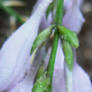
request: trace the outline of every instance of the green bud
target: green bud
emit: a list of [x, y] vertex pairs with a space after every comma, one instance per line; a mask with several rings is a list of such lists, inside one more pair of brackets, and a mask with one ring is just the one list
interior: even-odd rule
[[33, 52], [36, 48], [37, 48], [48, 39], [52, 31], [52, 28], [55, 26], [53, 25], [49, 27], [41, 32], [36, 38], [33, 44], [31, 51], [32, 54]]
[[65, 59], [66, 62], [69, 69], [72, 70], [73, 68], [73, 60], [74, 62], [73, 55], [72, 48], [70, 44], [68, 43], [70, 42], [64, 41], [63, 42], [63, 48]]
[[32, 88], [32, 92], [45, 92], [47, 89], [50, 83], [50, 80], [47, 76], [46, 78], [46, 73], [43, 75], [38, 79], [34, 85], [33, 90]]
[[73, 47], [78, 48], [79, 46], [79, 41], [77, 36], [75, 32], [72, 32], [72, 31], [68, 29], [63, 26], [58, 26], [60, 34], [62, 35], [63, 39], [69, 42]]
[[36, 78], [39, 79], [44, 73], [44, 68], [45, 67], [41, 66], [38, 71], [37, 74]]

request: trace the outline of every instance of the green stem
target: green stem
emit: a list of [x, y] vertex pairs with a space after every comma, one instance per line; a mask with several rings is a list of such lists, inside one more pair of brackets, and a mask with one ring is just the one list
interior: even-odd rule
[[6, 12], [10, 15], [14, 16], [20, 23], [24, 23], [24, 22], [21, 16], [12, 9], [12, 8], [4, 6], [0, 0], [0, 8]]
[[[51, 54], [48, 67], [48, 73], [50, 77], [51, 83], [52, 83], [53, 76], [54, 68], [55, 61], [56, 55], [58, 44], [59, 36], [57, 30], [57, 27], [55, 31], [56, 31], [55, 33], [53, 45]], [[63, 12], [63, 10], [64, 0], [56, 0], [56, 10], [54, 18], [54, 22], [57, 26], [58, 24], [61, 25], [62, 24]], [[52, 92], [52, 85], [50, 85], [49, 92]]]
[[[52, 50], [49, 62], [48, 67], [48, 75], [50, 76], [51, 84], [52, 82], [53, 75], [54, 69], [54, 67], [56, 55], [58, 45], [58, 41], [59, 37], [57, 32], [56, 31], [54, 38], [53, 42], [54, 41], [53, 43]], [[50, 84], [50, 90], [49, 88], [50, 92], [52, 92], [52, 89]]]
[[56, 0], [56, 10], [54, 20], [55, 24], [62, 24], [63, 12], [64, 8], [63, 10], [64, 2], [64, 0]]

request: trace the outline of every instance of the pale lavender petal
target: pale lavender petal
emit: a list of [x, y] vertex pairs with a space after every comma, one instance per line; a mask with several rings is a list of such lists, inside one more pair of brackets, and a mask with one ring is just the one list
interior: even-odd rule
[[[92, 92], [92, 84], [90, 79], [87, 73], [77, 64], [74, 66], [73, 77], [73, 92]], [[53, 76], [56, 78], [52, 80], [56, 82], [52, 82], [54, 83], [53, 86], [53, 92], [65, 92], [65, 82], [64, 71], [62, 71], [59, 69], [57, 69], [55, 73], [57, 75]]]
[[[16, 86], [12, 88], [7, 92], [32, 92], [33, 85], [34, 83], [34, 79], [38, 69], [41, 64], [41, 62], [43, 58], [42, 57], [44, 56], [43, 51], [43, 49], [38, 56], [37, 54], [37, 57], [35, 58], [36, 60], [35, 59], [31, 66], [29, 70], [28, 68], [27, 74], [23, 80], [21, 81], [16, 85], [14, 85]], [[34, 57], [34, 53], [32, 56]], [[32, 58], [31, 59], [32, 61]], [[30, 59], [29, 58], [29, 60], [30, 60]], [[30, 64], [29, 63], [29, 65], [30, 65]]]
[[51, 12], [48, 16], [47, 20], [46, 17], [46, 15], [44, 15], [41, 22], [41, 27], [40, 25], [41, 30], [47, 28], [52, 22], [52, 14]]
[[87, 73], [77, 64], [75, 64], [73, 74], [73, 84], [74, 82], [73, 86], [74, 88], [74, 92], [92, 92], [92, 84], [90, 79]]
[[77, 33], [79, 33], [84, 22], [85, 21], [81, 12], [78, 6], [78, 5], [73, 6], [75, 5], [72, 6], [66, 10], [66, 12], [63, 19], [63, 25], [68, 28]]
[[[45, 14], [42, 19], [41, 25], [41, 29], [43, 29], [47, 27], [51, 24], [53, 20], [51, 19], [53, 19], [52, 16], [53, 18], [52, 14], [51, 12], [48, 16], [47, 20]], [[67, 9], [71, 7], [72, 5], [73, 0], [64, 0], [64, 9]], [[39, 1], [34, 9], [35, 10], [40, 2], [42, 0], [39, 0]], [[81, 1], [83, 0], [78, 0]]]
[[[92, 84], [90, 79], [87, 73], [76, 63], [76, 58], [75, 61], [73, 73], [73, 92], [92, 92]], [[65, 82], [64, 69], [61, 70], [59, 67], [60, 65], [58, 65], [56, 70], [55, 68], [54, 78], [56, 79], [53, 79], [53, 84], [54, 82], [53, 87], [53, 92], [65, 92]], [[61, 59], [58, 59], [58, 63], [60, 60]], [[59, 50], [60, 52], [60, 47]], [[61, 54], [63, 54], [62, 52]], [[62, 60], [61, 61], [62, 63]]]
[[45, 55], [44, 64], [44, 68], [46, 69], [48, 65], [51, 52], [51, 48], [49, 48], [46, 56]]
[[[14, 86], [16, 87], [12, 87], [10, 90], [10, 91], [7, 92], [31, 92], [33, 85], [35, 76], [37, 71], [37, 67], [34, 68], [34, 66], [33, 68], [31, 64], [31, 69], [28, 69], [30, 70], [26, 72], [28, 72], [24, 79], [22, 80], [18, 83], [16, 83], [18, 84]], [[38, 65], [39, 65], [39, 64], [38, 63]]]
[[[32, 46], [32, 44], [34, 40], [37, 35], [38, 30], [40, 22], [41, 22], [41, 18], [44, 14], [45, 11], [47, 7], [51, 1], [49, 0], [42, 0], [41, 4], [38, 7], [34, 13], [35, 14], [32, 14], [31, 18], [17, 30], [15, 31], [17, 32], [13, 33], [11, 37], [6, 41], [1, 49], [2, 57], [1, 55], [0, 62], [0, 91], [2, 91], [6, 89], [6, 88], [11, 86], [12, 85], [13, 85], [19, 81], [21, 79], [18, 79], [21, 71], [22, 71], [22, 70], [24, 66], [27, 62], [28, 61], [27, 58], [28, 58], [30, 54], [30, 50]], [[15, 80], [16, 78], [16, 82]]]
[[82, 1], [84, 0], [64, 0], [64, 6], [65, 10], [70, 9], [68, 8], [73, 7], [71, 6], [76, 4], [79, 8], [82, 4], [84, 2]]
[[73, 0], [64, 0], [64, 8], [67, 9], [70, 7], [71, 7], [72, 3]]

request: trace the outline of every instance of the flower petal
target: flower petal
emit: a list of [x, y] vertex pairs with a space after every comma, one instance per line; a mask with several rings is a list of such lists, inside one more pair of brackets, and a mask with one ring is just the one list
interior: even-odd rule
[[[92, 84], [90, 79], [88, 75], [76, 62], [76, 56], [74, 60], [75, 60], [75, 61], [73, 73], [73, 89], [74, 91], [72, 92], [91, 92], [92, 90]], [[65, 82], [64, 73], [64, 69], [62, 69], [62, 66], [60, 70], [60, 64], [57, 64], [57, 68], [55, 68], [54, 76], [53, 81], [53, 92], [65, 92]], [[62, 64], [65, 64], [63, 63], [62, 62], [61, 56], [62, 58], [63, 53], [62, 53], [57, 56], [60, 56], [60, 59], [59, 57], [56, 59], [59, 59], [55, 62], [57, 62], [61, 61]], [[60, 51], [60, 47], [59, 50], [57, 53]], [[62, 61], [64, 62], [64, 60]]]
[[83, 2], [83, 0], [64, 0], [64, 6], [66, 10], [70, 8], [71, 7], [73, 7], [71, 6], [76, 4], [79, 8]]
[[[42, 57], [44, 56], [43, 51], [43, 49], [39, 55], [37, 55], [36, 60], [33, 61], [36, 61], [31, 64], [33, 65], [28, 64], [31, 66], [27, 71], [27, 73], [25, 77], [25, 78], [18, 83], [16, 84], [18, 85], [16, 85], [7, 91], [10, 92], [32, 92], [33, 85], [34, 83], [34, 79], [38, 69], [39, 69], [41, 62], [43, 58]], [[33, 56], [32, 54], [30, 58], [29, 56], [29, 60], [30, 60], [34, 59], [31, 57], [34, 57], [34, 53]], [[38, 61], [39, 61], [39, 62], [38, 63]], [[28, 66], [28, 65], [27, 64], [27, 66]]]
[[72, 6], [66, 10], [66, 12], [63, 19], [63, 25], [71, 30], [77, 32], [75, 33], [79, 33], [84, 22], [85, 21], [81, 12], [78, 6], [77, 5], [73, 6], [75, 5]]
[[14, 84], [13, 84], [16, 78], [16, 84], [20, 79], [19, 80], [20, 76], [19, 78], [20, 73], [22, 70], [24, 66], [24, 65], [29, 62], [25, 62], [29, 60], [26, 59], [28, 58], [30, 54], [30, 50], [32, 46], [32, 44], [34, 40], [37, 35], [38, 29], [41, 21], [41, 17], [43, 16], [46, 9], [51, 1], [52, 0], [42, 0], [41, 4], [39, 4], [38, 8], [36, 10], [32, 15], [30, 19], [25, 23], [17, 30], [16, 31], [16, 32], [11, 35], [13, 36], [9, 36], [11, 37], [6, 41], [1, 49], [1, 53], [2, 53], [0, 60], [0, 91], [2, 91], [11, 86], [12, 85], [16, 85]]
[[91, 81], [87, 73], [77, 64], [75, 64], [73, 74], [73, 81], [74, 85], [73, 83], [74, 87], [74, 92], [92, 92], [92, 86]]

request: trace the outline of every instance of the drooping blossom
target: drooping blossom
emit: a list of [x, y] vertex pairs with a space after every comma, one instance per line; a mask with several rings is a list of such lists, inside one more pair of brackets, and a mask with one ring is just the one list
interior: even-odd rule
[[[52, 87], [53, 85], [53, 91], [51, 92], [66, 92], [66, 86], [65, 82], [66, 82], [65, 78], [65, 74], [64, 67], [65, 69], [64, 62], [65, 64], [64, 58], [64, 54], [62, 49], [62, 45], [60, 41], [59, 40], [58, 47], [56, 57], [55, 65], [53, 78], [53, 82]], [[73, 92], [91, 92], [92, 90], [92, 86], [90, 78], [86, 72], [78, 65], [76, 59], [77, 61], [76, 56], [74, 56], [74, 62], [73, 77], [73, 90], [74, 88]], [[48, 63], [50, 55], [51, 49], [49, 49], [45, 60], [45, 63]]]
[[[65, 14], [63, 20], [63, 25], [73, 31], [77, 33], [79, 33], [84, 22], [85, 21], [82, 14], [80, 10], [80, 6], [82, 2], [82, 0], [65, 0], [64, 4], [65, 6]], [[59, 41], [58, 48], [56, 58], [55, 68], [54, 70], [53, 85], [53, 92], [65, 92], [66, 90], [65, 78], [64, 67], [64, 55], [62, 50], [62, 46], [59, 44], [61, 44]], [[76, 55], [74, 58], [74, 62], [73, 77], [73, 90], [74, 88], [73, 92], [91, 92], [92, 90], [92, 86], [90, 78], [86, 72], [78, 65], [76, 59]], [[46, 59], [46, 62], [50, 61], [48, 60], [50, 59]], [[48, 55], [47, 58], [49, 58]], [[50, 51], [49, 52], [50, 54]]]
[[[56, 57], [55, 69], [54, 70], [53, 85], [53, 92], [67, 92], [65, 91], [66, 89], [65, 80], [64, 65], [64, 55], [62, 49], [60, 41], [59, 43]], [[90, 79], [90, 78], [86, 72], [78, 65], [76, 60], [76, 56], [75, 55], [74, 62], [73, 77], [73, 92], [91, 92], [92, 90], [92, 85]]]
[[[32, 44], [37, 34], [38, 30], [41, 20], [42, 15], [44, 15], [44, 13], [47, 7], [52, 0], [39, 0], [40, 4], [38, 2], [37, 5], [36, 9], [33, 13], [30, 19], [21, 27], [6, 41], [1, 50], [1, 58], [2, 56], [0, 63], [0, 78], [3, 80], [0, 80], [0, 91], [1, 91], [11, 88], [9, 91], [12, 92], [31, 92], [32, 86], [33, 88], [33, 83], [35, 75], [35, 74], [37, 70], [35, 70], [35, 72], [32, 78], [30, 78], [32, 72], [27, 68], [31, 66], [29, 61], [30, 59], [30, 50], [32, 46]], [[65, 87], [64, 70], [64, 57], [62, 49], [60, 44], [62, 44], [59, 42], [58, 50], [57, 52], [55, 68], [53, 82], [53, 92], [65, 92]], [[76, 65], [75, 63], [74, 68], [73, 75], [75, 75], [73, 79], [74, 81], [74, 92], [92, 92], [89, 90], [92, 90], [91, 88], [91, 84], [90, 80], [88, 76], [77, 63]], [[75, 8], [75, 11], [72, 12], [72, 10], [74, 7], [71, 3], [69, 6], [70, 8], [67, 8], [66, 11], [63, 21], [63, 25], [74, 31], [74, 27], [73, 29], [73, 26], [77, 27], [75, 29], [76, 29], [75, 31], [79, 31], [84, 21], [83, 19], [82, 21], [80, 20], [84, 18], [82, 17], [75, 17], [77, 16], [75, 15], [79, 16], [80, 14], [82, 15], [79, 9], [79, 6], [77, 6], [76, 5], [77, 9]], [[23, 79], [24, 75], [27, 70], [28, 72], [27, 76]], [[72, 13], [73, 18], [69, 16], [71, 14], [66, 12], [68, 12], [68, 11]], [[77, 23], [76, 22], [74, 22], [76, 18], [77, 18], [78, 21]], [[72, 21], [69, 20], [70, 17]], [[79, 21], [80, 23], [81, 22], [79, 25], [78, 24]], [[76, 12], [76, 11], [78, 9], [78, 12]], [[77, 24], [73, 25], [72, 25], [75, 23]], [[87, 84], [87, 86], [85, 85], [83, 84]], [[70, 0], [69, 0], [70, 2], [72, 1]], [[70, 9], [70, 10], [71, 11], [67, 10]], [[70, 25], [68, 24], [72, 23]], [[80, 88], [84, 87], [83, 88], [83, 89]], [[69, 22], [64, 22], [67, 21]], [[80, 76], [79, 74], [80, 71]], [[81, 74], [81, 79], [80, 77]], [[75, 0], [71, 0], [73, 1]], [[68, 2], [67, 4], [69, 4]], [[51, 23], [50, 21], [49, 23]], [[11, 58], [8, 58], [9, 57]], [[80, 87], [81, 86], [83, 87]]]
[[53, 0], [41, 0], [41, 2], [38, 6], [34, 13], [32, 15], [28, 20], [26, 23], [25, 23], [9, 37], [8, 40], [6, 40], [1, 49], [0, 64], [0, 91], [3, 91], [9, 89], [15, 85], [23, 78], [26, 71], [30, 64], [29, 60], [31, 47], [32, 47], [32, 44], [37, 35], [39, 26], [43, 15], [44, 15], [46, 9], [51, 2]]
[[[39, 54], [37, 58], [36, 58], [35, 62], [34, 62], [29, 66], [31, 66], [29, 70], [28, 70], [26, 75], [24, 79], [18, 83], [16, 84], [18, 85], [16, 85], [12, 88], [9, 90], [7, 91], [10, 92], [32, 92], [32, 90], [34, 82], [35, 79], [34, 79], [36, 75], [38, 69], [41, 63], [43, 55], [45, 55], [43, 53], [45, 52], [41, 51], [40, 54], [40, 56]], [[32, 55], [33, 57], [34, 59], [34, 55]], [[38, 63], [38, 61], [39, 61], [39, 62]]]
[[[66, 12], [63, 19], [63, 25], [71, 30], [77, 32], [75, 33], [79, 33], [82, 26], [84, 22], [84, 19], [82, 13], [80, 11], [80, 5], [79, 1], [82, 1], [80, 0], [71, 0], [73, 1], [71, 5], [67, 10], [66, 8]], [[74, 62], [73, 77], [73, 92], [91, 92], [92, 90], [92, 85], [90, 79], [90, 78], [86, 72], [77, 64], [76, 60], [76, 56], [75, 55]], [[64, 60], [63, 56], [64, 58], [63, 53], [61, 49], [60, 51], [60, 47], [58, 47], [58, 51], [57, 51], [58, 56], [56, 58], [56, 62], [55, 67], [56, 67], [54, 72], [53, 85], [53, 92], [65, 92], [66, 89], [65, 88], [66, 84], [65, 86], [65, 81], [64, 66]], [[56, 63], [61, 61], [61, 66], [62, 66], [64, 67], [60, 68], [60, 64]], [[61, 57], [58, 53], [62, 54]], [[58, 78], [57, 78], [58, 76], [60, 77]], [[60, 56], [60, 58], [58, 57]], [[61, 78], [60, 76], [61, 75]]]

